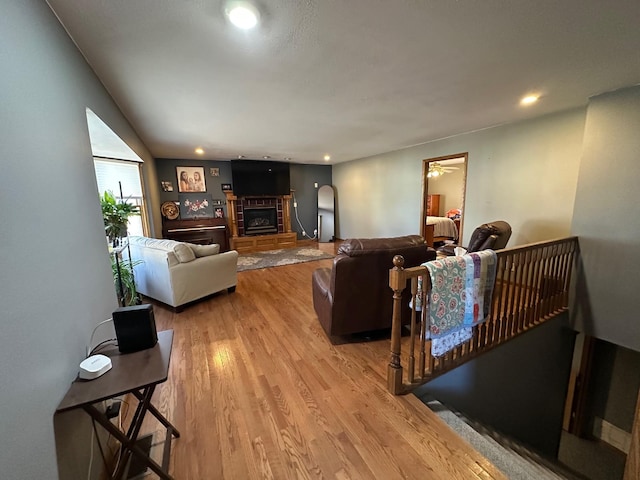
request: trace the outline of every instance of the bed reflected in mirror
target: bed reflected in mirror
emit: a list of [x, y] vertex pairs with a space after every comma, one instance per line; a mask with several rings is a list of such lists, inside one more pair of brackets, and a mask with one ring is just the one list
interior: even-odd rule
[[422, 179], [423, 186], [422, 190], [423, 194], [421, 212], [421, 233], [430, 246], [437, 247], [447, 243], [456, 243], [461, 241], [463, 225], [468, 153], [463, 153], [447, 156], [427, 159], [423, 160]]

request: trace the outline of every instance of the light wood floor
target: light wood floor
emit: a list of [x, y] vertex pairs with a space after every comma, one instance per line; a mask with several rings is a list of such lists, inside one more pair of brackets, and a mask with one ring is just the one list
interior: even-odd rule
[[[181, 431], [181, 438], [174, 440], [170, 471], [176, 479], [189, 480], [273, 478], [277, 479], [320, 478], [333, 479], [481, 479], [505, 478], [497, 469], [456, 435], [413, 395], [395, 397], [386, 392], [386, 365], [388, 361], [389, 340], [332, 345], [321, 328], [312, 307], [311, 276], [314, 269], [333, 264], [330, 259], [287, 266], [238, 273], [237, 291], [232, 294], [223, 293], [189, 307], [177, 314], [157, 304], [154, 308], [158, 330], [173, 328], [174, 340], [169, 380], [159, 386], [153, 402]], [[322, 244], [321, 248], [333, 252], [334, 244]]]

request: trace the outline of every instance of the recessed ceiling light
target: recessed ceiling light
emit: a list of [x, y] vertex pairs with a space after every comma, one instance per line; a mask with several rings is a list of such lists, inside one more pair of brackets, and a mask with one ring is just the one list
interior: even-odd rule
[[228, 17], [232, 24], [241, 29], [251, 29], [257, 25], [259, 18], [259, 12], [254, 5], [247, 1], [232, 1], [227, 4], [227, 6], [225, 10]]
[[290, 161], [291, 159], [291, 157], [284, 157], [283, 159], [286, 161]]
[[195, 149], [195, 153], [199, 155], [203, 155], [204, 153], [204, 149], [200, 147], [198, 147]]
[[238, 155], [238, 159], [242, 159], [247, 158], [243, 155]]
[[531, 105], [538, 101], [539, 97], [539, 95], [535, 94], [531, 94], [524, 97], [520, 100], [520, 104], [523, 105]]
[[330, 154], [329, 156], [328, 154], [324, 156], [324, 160], [327, 161], [331, 160]]
[[269, 159], [272, 157], [270, 156], [266, 155], [261, 158], [265, 159]]

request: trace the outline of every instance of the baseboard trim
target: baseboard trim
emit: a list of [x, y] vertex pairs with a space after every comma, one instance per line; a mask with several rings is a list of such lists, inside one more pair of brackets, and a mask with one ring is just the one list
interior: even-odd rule
[[595, 437], [617, 449], [629, 455], [631, 440], [631, 433], [627, 432], [599, 417], [594, 418], [593, 432], [592, 432]]

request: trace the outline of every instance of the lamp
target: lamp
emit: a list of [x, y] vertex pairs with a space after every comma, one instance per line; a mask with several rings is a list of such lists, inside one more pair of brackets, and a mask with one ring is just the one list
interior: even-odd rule
[[430, 162], [429, 165], [427, 176], [429, 178], [433, 178], [438, 177], [447, 172], [445, 170], [440, 163], [436, 162]]
[[251, 29], [257, 25], [260, 15], [258, 9], [251, 3], [247, 1], [239, 0], [237, 1], [232, 1], [228, 2], [226, 7], [225, 12], [232, 24], [241, 29]]

